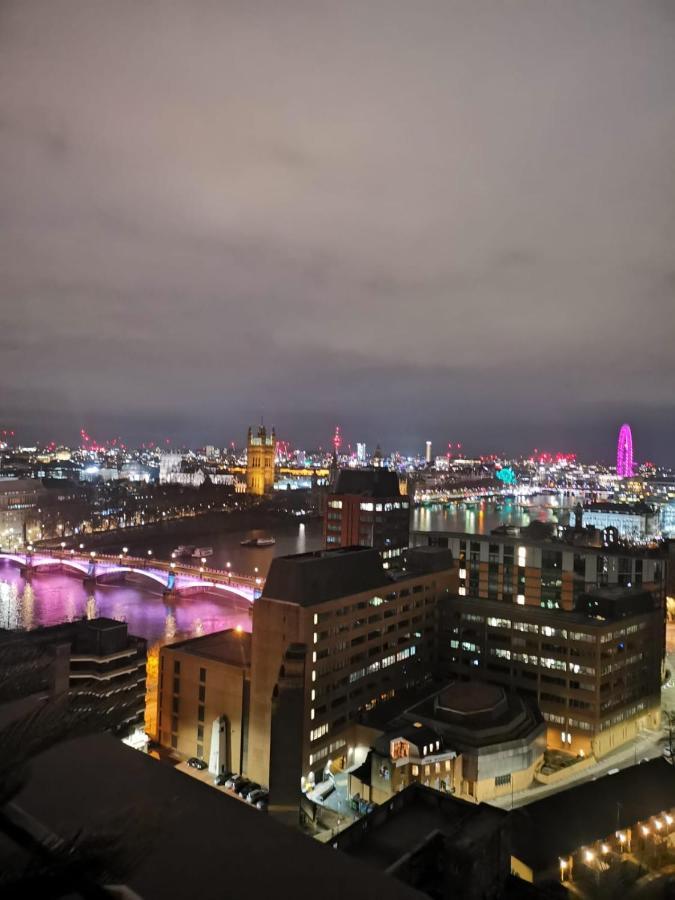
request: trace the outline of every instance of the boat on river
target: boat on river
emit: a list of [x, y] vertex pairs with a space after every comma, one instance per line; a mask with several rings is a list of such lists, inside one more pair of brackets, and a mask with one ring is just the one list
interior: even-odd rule
[[241, 541], [240, 545], [244, 547], [261, 548], [272, 546], [276, 543], [276, 539], [273, 537], [269, 537], [265, 538], [252, 538]]

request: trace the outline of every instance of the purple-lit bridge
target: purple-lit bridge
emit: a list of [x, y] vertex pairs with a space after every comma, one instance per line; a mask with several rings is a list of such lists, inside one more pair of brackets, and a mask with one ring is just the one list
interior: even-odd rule
[[124, 553], [116, 556], [99, 554], [93, 551], [87, 554], [79, 554], [74, 551], [48, 551], [35, 549], [20, 553], [0, 551], [0, 559], [18, 565], [24, 574], [61, 571], [81, 576], [85, 582], [94, 584], [117, 583], [145, 578], [161, 586], [164, 595], [187, 595], [215, 589], [226, 594], [234, 594], [251, 602], [259, 595], [262, 585], [262, 579], [201, 566], [196, 567], [178, 563], [130, 557]]

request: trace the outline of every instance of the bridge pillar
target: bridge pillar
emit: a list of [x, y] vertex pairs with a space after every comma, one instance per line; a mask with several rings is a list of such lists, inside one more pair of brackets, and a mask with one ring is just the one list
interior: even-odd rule
[[86, 586], [94, 586], [96, 583], [96, 564], [94, 559], [92, 557], [89, 562], [86, 574], [83, 579], [83, 584]]
[[178, 593], [176, 587], [176, 576], [174, 571], [169, 571], [167, 579], [167, 584], [163, 592], [163, 598], [176, 598]]

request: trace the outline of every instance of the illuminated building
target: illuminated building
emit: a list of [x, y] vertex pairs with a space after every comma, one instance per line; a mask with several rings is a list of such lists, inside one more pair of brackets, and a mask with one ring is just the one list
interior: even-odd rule
[[414, 703], [398, 716], [372, 744], [372, 750], [362, 768], [350, 773], [349, 794], [357, 793], [371, 802], [382, 803], [414, 782], [476, 802], [489, 801], [501, 796], [529, 788], [544, 758], [546, 727], [540, 712], [517, 694], [502, 687], [479, 682], [455, 681], [423, 700]]
[[0, 544], [3, 548], [12, 549], [31, 540], [39, 538], [39, 523], [38, 510], [41, 504], [45, 502], [47, 492], [40, 481], [35, 479], [0, 479]]
[[327, 548], [359, 546], [373, 547], [379, 550], [386, 566], [400, 563], [409, 542], [409, 521], [410, 515], [409, 500], [402, 497], [398, 475], [384, 467], [367, 469], [344, 469], [337, 472], [328, 495], [324, 519], [324, 540]]
[[[441, 603], [440, 661], [447, 677], [482, 679], [514, 689], [538, 704], [548, 723], [548, 745], [602, 756], [635, 736], [643, 727], [656, 728], [660, 720], [660, 679], [664, 650], [664, 615], [667, 558], [665, 552], [636, 548], [596, 548], [508, 533], [505, 529], [488, 535], [441, 533], [412, 536], [447, 546], [458, 561], [458, 594]], [[589, 603], [589, 598], [603, 607], [599, 614]]]
[[631, 427], [627, 424], [623, 424], [619, 431], [617, 446], [617, 456], [616, 469], [618, 477], [632, 477], [634, 473], [633, 468], [633, 449]]
[[432, 464], [433, 459], [432, 450], [432, 442], [427, 439], [425, 447], [425, 461], [428, 466]]
[[[600, 530], [613, 528], [620, 537], [630, 539], [643, 539], [658, 531], [658, 515], [652, 507], [644, 503], [629, 504], [625, 503], [597, 502], [583, 507], [582, 516], [583, 526], [591, 526]], [[570, 526], [575, 528], [577, 515], [574, 510], [570, 514]]]
[[435, 609], [440, 598], [456, 586], [456, 574], [448, 551], [426, 548], [410, 553], [407, 573], [395, 577], [385, 571], [378, 553], [372, 549], [354, 547], [274, 558], [262, 595], [254, 604], [251, 670], [251, 709], [248, 742], [247, 775], [270, 788], [271, 808], [276, 795], [297, 803], [300, 775], [308, 782], [321, 781], [321, 772], [331, 763], [335, 769], [354, 763], [357, 746], [365, 757], [370, 738], [357, 723], [362, 712], [393, 696], [401, 689], [426, 684], [435, 658]]
[[358, 463], [365, 466], [366, 458], [366, 443], [357, 443], [357, 452], [356, 454]]
[[248, 430], [247, 445], [246, 485], [247, 493], [259, 496], [273, 491], [275, 476], [275, 465], [276, 441], [274, 427], [268, 436], [265, 425], [259, 426], [255, 436], [250, 426]]
[[160, 454], [159, 459], [159, 484], [169, 483], [173, 474], [181, 472], [183, 460], [182, 454], [174, 452]]
[[251, 634], [234, 629], [218, 632], [164, 646], [160, 649], [158, 709], [159, 740], [162, 745], [187, 757], [195, 756], [206, 761], [213, 774], [225, 770], [241, 772], [244, 768], [244, 751], [249, 702]]

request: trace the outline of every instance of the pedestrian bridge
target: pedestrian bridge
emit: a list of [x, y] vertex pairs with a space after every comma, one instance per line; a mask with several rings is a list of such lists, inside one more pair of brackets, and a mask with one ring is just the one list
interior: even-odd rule
[[251, 602], [260, 594], [263, 579], [244, 576], [223, 570], [192, 566], [133, 557], [123, 554], [116, 556], [99, 554], [94, 551], [87, 553], [78, 553], [74, 551], [45, 551], [35, 549], [20, 553], [0, 551], [0, 561], [18, 565], [25, 574], [58, 571], [70, 572], [92, 583], [104, 584], [145, 578], [161, 587], [164, 594], [186, 594], [215, 589], [224, 593], [241, 597]]

